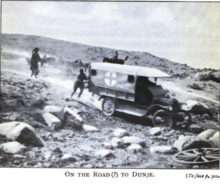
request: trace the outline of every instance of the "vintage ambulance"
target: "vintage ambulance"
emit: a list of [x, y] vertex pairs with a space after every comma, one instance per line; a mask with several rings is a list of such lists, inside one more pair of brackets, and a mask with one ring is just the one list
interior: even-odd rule
[[110, 116], [117, 112], [121, 112], [132, 115], [142, 117], [146, 117], [151, 118], [154, 126], [163, 126], [172, 127], [177, 125], [186, 128], [191, 124], [191, 117], [189, 113], [180, 109], [180, 103], [175, 99], [169, 97], [168, 93], [169, 91], [165, 90], [159, 85], [157, 85], [157, 79], [170, 77], [171, 76], [157, 69], [153, 68], [135, 66], [114, 64], [108, 63], [91, 63], [89, 70], [89, 86], [88, 84], [89, 91], [100, 96], [100, 99], [103, 99], [102, 110], [105, 115]]

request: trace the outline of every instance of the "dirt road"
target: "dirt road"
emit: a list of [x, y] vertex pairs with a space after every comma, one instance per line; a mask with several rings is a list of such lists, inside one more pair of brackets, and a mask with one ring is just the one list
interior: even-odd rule
[[[62, 107], [69, 106], [77, 111], [79, 115], [83, 118], [85, 123], [94, 126], [99, 129], [99, 132], [86, 132], [82, 130], [77, 130], [69, 125], [62, 130], [54, 131], [50, 131], [41, 127], [36, 127], [36, 129], [45, 142], [46, 146], [42, 148], [34, 147], [28, 147], [28, 150], [22, 153], [24, 159], [15, 160], [12, 155], [4, 154], [4, 157], [8, 160], [0, 166], [7, 167], [74, 167], [97, 168], [165, 168], [169, 169], [178, 168], [193, 168], [191, 166], [180, 164], [173, 161], [170, 154], [151, 154], [150, 147], [165, 145], [172, 146], [173, 142], [181, 135], [196, 135], [188, 131], [184, 131], [176, 129], [172, 129], [162, 128], [160, 136], [153, 136], [149, 134], [150, 125], [146, 126], [141, 119], [134, 117], [119, 114], [114, 117], [107, 117], [100, 111], [101, 107], [101, 103], [96, 95], [94, 98], [86, 89], [82, 96], [78, 99], [76, 93], [71, 101], [64, 100], [70, 97], [72, 90], [74, 79], [77, 72], [72, 76], [68, 77], [59, 69], [47, 67], [40, 68], [40, 74], [38, 79], [30, 78], [30, 70], [24, 61], [19, 64], [15, 61], [2, 61], [2, 70], [5, 87], [5, 91], [6, 95], [5, 102], [12, 100], [8, 96], [15, 93], [20, 94], [19, 98], [23, 99], [25, 105], [18, 107], [16, 106], [14, 111], [19, 115], [15, 121], [22, 121], [30, 123], [43, 121], [39, 113], [42, 109], [32, 106], [26, 106], [29, 103], [26, 98], [27, 94], [30, 96], [30, 103], [37, 99], [33, 96], [40, 92], [40, 99], [47, 99], [44, 105], [54, 105]], [[95, 157], [95, 153], [104, 148], [103, 143], [111, 141], [114, 137], [113, 132], [118, 128], [126, 129], [130, 136], [135, 136], [145, 141], [146, 145], [141, 152], [134, 152], [130, 151], [126, 148], [117, 148], [111, 149], [113, 156], [106, 158]], [[73, 162], [67, 161], [62, 161], [62, 158], [67, 153], [75, 158]], [[38, 83], [46, 83], [49, 87], [40, 89], [36, 87]], [[205, 165], [198, 168], [210, 168], [217, 169], [219, 165]], [[19, 90], [22, 88], [17, 83], [19, 80], [25, 84], [24, 90]], [[217, 123], [213, 122], [213, 128], [216, 124], [216, 131], [218, 128]], [[167, 137], [168, 132], [174, 133], [171, 136]], [[197, 126], [203, 121], [197, 120]], [[27, 87], [32, 84], [32, 88]], [[186, 95], [192, 95], [191, 93]]]

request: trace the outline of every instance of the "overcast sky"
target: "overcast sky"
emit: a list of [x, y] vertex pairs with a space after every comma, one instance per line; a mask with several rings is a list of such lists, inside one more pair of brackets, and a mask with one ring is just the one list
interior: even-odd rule
[[220, 3], [154, 3], [138, 2], [120, 3], [110, 2], [106, 3], [92, 2], [30, 2], [10, 2], [2, 1], [2, 33], [14, 33], [38, 35], [75, 42], [97, 46], [107, 47], [119, 49], [148, 52], [158, 56], [182, 63], [186, 63], [191, 66], [201, 68], [205, 67], [220, 68]]

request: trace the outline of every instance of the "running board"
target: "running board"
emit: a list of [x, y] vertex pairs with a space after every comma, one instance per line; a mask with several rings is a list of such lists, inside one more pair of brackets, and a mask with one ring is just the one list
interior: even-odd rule
[[127, 114], [134, 115], [135, 116], [142, 117], [146, 115], [147, 111], [147, 110], [142, 109], [138, 108], [124, 109], [120, 107], [120, 109], [114, 109], [118, 112], [121, 112]]

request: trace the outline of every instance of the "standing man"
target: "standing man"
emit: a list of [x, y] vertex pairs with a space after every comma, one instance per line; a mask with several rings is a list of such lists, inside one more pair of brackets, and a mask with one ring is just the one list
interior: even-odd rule
[[115, 57], [114, 55], [113, 59], [115, 62], [118, 58], [118, 51], [115, 51]]
[[72, 95], [71, 93], [71, 98], [75, 92], [76, 92], [78, 88], [80, 88], [80, 92], [78, 96], [78, 98], [80, 97], [83, 92], [84, 88], [84, 80], [88, 80], [86, 75], [85, 74], [82, 67], [81, 69], [80, 67], [80, 72], [78, 76], [77, 75], [77, 79], [74, 85], [74, 89]]
[[31, 62], [31, 66], [30, 68], [32, 72], [31, 76], [31, 78], [34, 74], [37, 79], [37, 75], [39, 74], [38, 62], [41, 62], [41, 59], [38, 53], [39, 49], [40, 48], [37, 48], [33, 49], [32, 53]]

